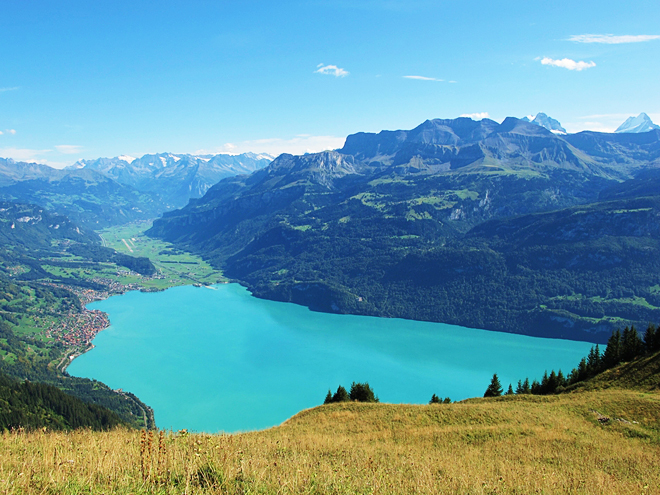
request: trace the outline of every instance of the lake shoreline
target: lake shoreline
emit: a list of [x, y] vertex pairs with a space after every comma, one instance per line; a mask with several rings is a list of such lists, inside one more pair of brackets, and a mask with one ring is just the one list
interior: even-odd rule
[[180, 286], [148, 296], [137, 291], [126, 292], [122, 297], [98, 301], [90, 308], [111, 314], [115, 331], [98, 335], [94, 355], [86, 354], [75, 359], [69, 372], [75, 375], [96, 379], [114, 388], [130, 390], [155, 409], [159, 427], [203, 431], [242, 431], [266, 428], [280, 423], [301, 410], [321, 404], [329, 388], [333, 390], [339, 385], [350, 387], [351, 382], [369, 382], [383, 402], [420, 404], [427, 403], [433, 393], [456, 400], [481, 396], [494, 372], [512, 384], [526, 377], [540, 379], [545, 367], [569, 371], [588, 353], [589, 343], [559, 339], [548, 339], [412, 320], [314, 312], [303, 306], [255, 298], [241, 283], [215, 284], [215, 290], [203, 290], [190, 286]]

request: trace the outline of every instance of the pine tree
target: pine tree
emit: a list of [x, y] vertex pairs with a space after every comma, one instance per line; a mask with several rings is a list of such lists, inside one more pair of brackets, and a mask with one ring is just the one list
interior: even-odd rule
[[586, 380], [589, 376], [588, 370], [588, 366], [586, 358], [582, 358], [577, 368], [577, 377], [576, 381], [582, 381]]
[[562, 372], [561, 369], [560, 369], [557, 374], [557, 381], [558, 387], [564, 387], [567, 385], [567, 381]]
[[332, 402], [346, 402], [350, 400], [349, 398], [349, 394], [348, 393], [344, 387], [340, 385], [335, 393], [332, 398]]
[[631, 328], [625, 327], [621, 344], [621, 360], [626, 362], [632, 360], [642, 353], [643, 343], [638, 333], [634, 326], [630, 327]]
[[354, 401], [363, 402], [379, 402], [379, 399], [377, 398], [367, 382], [363, 383], [359, 383], [353, 382], [351, 388], [349, 395], [350, 400]]
[[660, 334], [656, 328], [651, 322], [650, 322], [644, 335], [644, 342], [645, 348], [647, 353], [651, 353], [657, 348], [660, 343]]
[[324, 403], [324, 404], [328, 404], [332, 402], [333, 397], [331, 392], [329, 389], [328, 392], [325, 398]]
[[518, 379], [518, 383], [515, 392], [515, 394], [519, 395], [524, 393], [523, 388], [522, 381]]
[[619, 364], [620, 360], [621, 334], [620, 330], [617, 329], [610, 337], [608, 340], [607, 346], [603, 355], [602, 361], [603, 365], [603, 369], [610, 369]]
[[496, 374], [494, 374], [490, 384], [485, 392], [484, 397], [492, 397], [501, 396], [503, 391], [502, 387]]
[[530, 393], [536, 395], [541, 395], [541, 385], [537, 380], [533, 380], [532, 385], [531, 383]]
[[549, 379], [547, 371], [547, 369], [544, 373], [542, 380], [541, 379], [539, 394], [544, 395], [548, 393], [548, 383]]
[[531, 394], [531, 388], [528, 377], [526, 378], [523, 384], [523, 393], [526, 394]]
[[513, 389], [511, 384], [510, 383], [507, 391], [505, 394], [506, 395], [513, 395], [514, 393]]
[[443, 401], [443, 404], [449, 404], [451, 403], [451, 399], [449, 397], [445, 397]]
[[436, 394], [433, 394], [429, 402], [429, 404], [438, 404], [441, 402], [439, 398]]
[[599, 373], [601, 369], [601, 358], [598, 344], [594, 347], [592, 347], [589, 353], [586, 364], [586, 369], [588, 377], [592, 377]]

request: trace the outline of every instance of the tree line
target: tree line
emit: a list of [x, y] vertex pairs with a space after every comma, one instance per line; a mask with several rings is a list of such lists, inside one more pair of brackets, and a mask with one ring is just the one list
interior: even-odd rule
[[362, 402], [368, 402], [375, 403], [379, 402], [379, 398], [374, 393], [368, 383], [369, 382], [361, 383], [352, 382], [349, 393], [342, 385], [339, 385], [335, 393], [333, 395], [330, 389], [325, 397], [324, 404], [353, 401]]
[[598, 345], [593, 346], [587, 356], [581, 359], [578, 365], [566, 376], [559, 369], [556, 373], [554, 368], [549, 375], [546, 370], [541, 381], [533, 380], [530, 384], [529, 377], [519, 381], [515, 389], [510, 385], [505, 393], [496, 373], [494, 375], [483, 397], [491, 397], [504, 395], [521, 394], [545, 395], [558, 393], [569, 386], [589, 379], [624, 362], [630, 361], [638, 357], [653, 353], [660, 350], [660, 329], [653, 324], [649, 324], [642, 338], [634, 326], [626, 327], [622, 332], [618, 329], [612, 333], [607, 343], [605, 351], [601, 353]]

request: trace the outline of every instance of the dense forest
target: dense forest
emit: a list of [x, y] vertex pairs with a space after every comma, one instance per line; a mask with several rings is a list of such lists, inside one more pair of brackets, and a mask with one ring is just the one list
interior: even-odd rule
[[117, 414], [104, 407], [87, 403], [62, 391], [55, 386], [27, 381], [19, 382], [0, 372], [0, 429], [37, 428], [45, 427], [54, 430], [72, 429], [83, 427], [91, 428], [95, 430], [105, 430], [120, 425], [125, 424]]

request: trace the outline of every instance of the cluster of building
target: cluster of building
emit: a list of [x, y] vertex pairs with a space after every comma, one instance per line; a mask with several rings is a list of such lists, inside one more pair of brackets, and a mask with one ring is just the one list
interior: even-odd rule
[[45, 331], [46, 337], [51, 338], [70, 346], [75, 346], [88, 345], [100, 331], [108, 327], [109, 323], [107, 315], [103, 312], [99, 310], [89, 310], [85, 309], [80, 313], [69, 314], [58, 321], [51, 324]]

